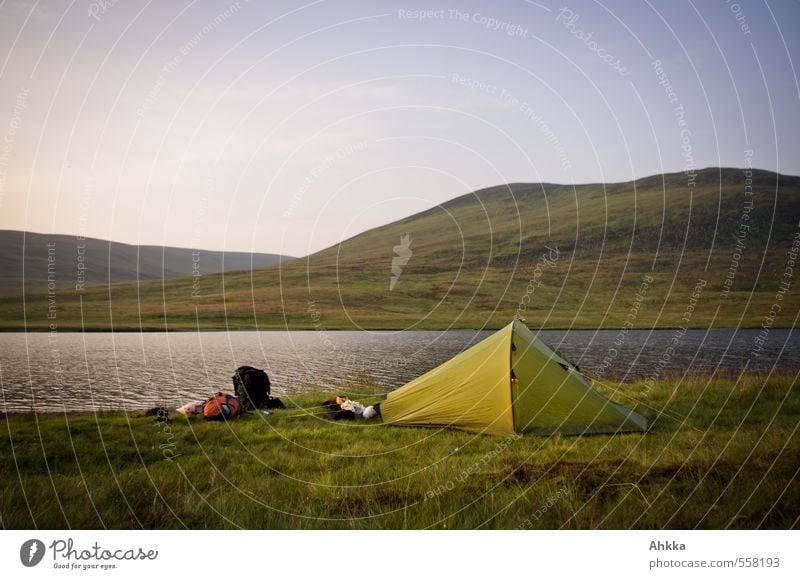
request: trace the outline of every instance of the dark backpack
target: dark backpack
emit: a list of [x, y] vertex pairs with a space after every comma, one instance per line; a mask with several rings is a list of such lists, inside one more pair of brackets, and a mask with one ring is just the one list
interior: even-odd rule
[[232, 378], [235, 394], [239, 399], [242, 406], [242, 410], [261, 408], [268, 404], [270, 397], [270, 381], [268, 376], [265, 371], [249, 366], [241, 366], [236, 371]]

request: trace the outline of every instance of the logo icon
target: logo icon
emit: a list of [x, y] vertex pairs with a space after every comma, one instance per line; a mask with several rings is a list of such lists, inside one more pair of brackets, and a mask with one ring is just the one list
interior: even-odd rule
[[413, 253], [410, 248], [412, 241], [409, 234], [401, 236], [399, 245], [393, 247], [395, 255], [392, 260], [391, 276], [389, 286], [389, 290], [392, 291], [402, 272], [402, 268], [407, 264]]
[[43, 542], [37, 539], [30, 539], [23, 543], [20, 549], [20, 559], [23, 565], [27, 567], [33, 567], [40, 563], [45, 554], [45, 546]]

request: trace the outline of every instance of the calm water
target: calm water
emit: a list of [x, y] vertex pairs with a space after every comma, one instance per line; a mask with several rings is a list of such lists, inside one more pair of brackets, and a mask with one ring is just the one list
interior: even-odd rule
[[[190, 400], [201, 399], [218, 390], [232, 391], [231, 376], [236, 367], [245, 364], [266, 368], [273, 382], [273, 394], [284, 396], [307, 389], [336, 393], [343, 384], [370, 381], [386, 392], [418, 376], [492, 333], [469, 331], [341, 332], [302, 331], [298, 332], [240, 332], [83, 334], [62, 332], [53, 337], [43, 333], [0, 333], [0, 383], [2, 387], [1, 409], [8, 412], [146, 408], [161, 403], [176, 406]], [[665, 372], [729, 370], [767, 370], [778, 364], [782, 371], [800, 370], [800, 343], [796, 330], [771, 330], [760, 355], [752, 356], [754, 340], [761, 333], [757, 330], [691, 330], [678, 337], [673, 353], [669, 349], [676, 334], [670, 330], [628, 332], [621, 343], [616, 331], [542, 331], [538, 335], [587, 372], [606, 379], [623, 380]]]

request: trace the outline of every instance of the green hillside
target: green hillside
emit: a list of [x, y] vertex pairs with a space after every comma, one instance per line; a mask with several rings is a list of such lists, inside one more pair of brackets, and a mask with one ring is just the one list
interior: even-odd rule
[[164, 246], [134, 245], [73, 235], [45, 234], [12, 230], [0, 230], [0, 294], [21, 293], [23, 285], [29, 292], [48, 289], [48, 275], [54, 277], [56, 286], [66, 288], [69, 284], [91, 286], [137, 281], [157, 280], [191, 276], [194, 271], [206, 274], [269, 266], [290, 258], [282, 255], [241, 252], [226, 252]]
[[[0, 316], [5, 329], [47, 329], [49, 308], [55, 308], [57, 328], [111, 329], [116, 329], [273, 328], [308, 329], [500, 327], [519, 311], [532, 327], [633, 328], [668, 327], [759, 327], [772, 310], [771, 327], [791, 327], [800, 308], [800, 287], [779, 285], [793, 280], [786, 269], [800, 220], [800, 178], [763, 171], [713, 168], [698, 172], [691, 183], [685, 173], [654, 176], [627, 183], [577, 185], [513, 184], [483, 189], [390, 224], [366, 232], [305, 258], [252, 271], [134, 284], [78, 292], [66, 285], [51, 296], [33, 293], [26, 298], [24, 323], [21, 297], [0, 297]], [[393, 258], [396, 269], [391, 289]]]

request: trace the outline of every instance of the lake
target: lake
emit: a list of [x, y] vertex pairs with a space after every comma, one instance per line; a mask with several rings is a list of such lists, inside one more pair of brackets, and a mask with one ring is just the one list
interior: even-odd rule
[[[347, 384], [370, 385], [379, 392], [390, 391], [429, 370], [492, 333], [485, 331], [311, 331], [281, 332], [111, 333], [0, 333], [0, 382], [3, 396], [1, 409], [6, 412], [51, 411], [128, 410], [147, 408], [162, 403], [172, 406], [203, 398], [218, 390], [232, 391], [231, 377], [236, 367], [247, 364], [267, 369], [273, 383], [273, 395], [288, 397], [294, 392], [313, 390], [336, 394]], [[783, 372], [800, 370], [800, 346], [796, 330], [770, 330], [760, 350], [754, 348], [762, 330], [689, 330], [684, 333], [668, 330], [618, 332], [613, 330], [541, 331], [538, 335], [587, 373], [608, 381], [625, 382], [637, 377], [656, 377], [668, 372], [768, 371], [776, 366]]]

